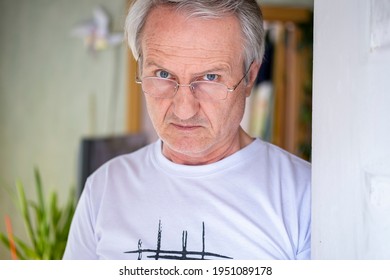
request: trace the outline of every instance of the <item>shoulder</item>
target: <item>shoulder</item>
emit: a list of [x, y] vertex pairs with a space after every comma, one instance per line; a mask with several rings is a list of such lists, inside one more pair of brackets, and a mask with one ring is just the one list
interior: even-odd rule
[[141, 162], [147, 160], [154, 148], [157, 143], [152, 143], [141, 148], [133, 152], [126, 154], [120, 155], [108, 161], [101, 166], [94, 172], [91, 174], [90, 178], [98, 177], [99, 176], [106, 175], [113, 172], [116, 173], [121, 172], [126, 170], [123, 169], [133, 168], [139, 166]]
[[273, 144], [257, 139], [256, 144], [262, 149], [262, 153], [265, 155], [265, 159], [269, 162], [267, 163], [278, 166], [282, 168], [291, 168], [295, 171], [298, 171], [310, 174], [311, 172], [311, 164], [305, 160]]
[[282, 192], [289, 195], [294, 196], [294, 194], [299, 197], [304, 196], [310, 197], [311, 187], [311, 164], [308, 162], [274, 145], [260, 140], [256, 140], [256, 145], [258, 145], [259, 157], [257, 160], [262, 172], [259, 172], [274, 186], [278, 186], [278, 188]]
[[144, 168], [150, 158], [150, 154], [153, 152], [154, 148], [157, 143], [152, 143], [141, 148], [131, 153], [120, 155], [108, 161], [102, 165], [88, 177], [85, 186], [83, 190], [89, 192], [88, 188], [94, 189], [92, 193], [100, 197], [107, 187], [114, 188], [117, 184], [114, 183], [122, 180], [126, 177], [131, 177], [131, 174], [135, 174]]

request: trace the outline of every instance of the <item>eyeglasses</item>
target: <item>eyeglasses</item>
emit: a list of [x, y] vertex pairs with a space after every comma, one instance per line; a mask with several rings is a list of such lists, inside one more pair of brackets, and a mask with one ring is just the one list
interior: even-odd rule
[[177, 92], [180, 87], [189, 87], [192, 93], [196, 99], [201, 100], [222, 100], [226, 99], [228, 94], [234, 91], [240, 84], [247, 75], [253, 62], [252, 62], [248, 68], [244, 75], [237, 84], [230, 88], [224, 84], [216, 82], [208, 81], [194, 81], [189, 84], [180, 84], [174, 80], [164, 78], [156, 77], [144, 77], [142, 80], [137, 77], [136, 79], [136, 83], [141, 84], [142, 90], [147, 95], [157, 98], [162, 98], [166, 99], [173, 98]]

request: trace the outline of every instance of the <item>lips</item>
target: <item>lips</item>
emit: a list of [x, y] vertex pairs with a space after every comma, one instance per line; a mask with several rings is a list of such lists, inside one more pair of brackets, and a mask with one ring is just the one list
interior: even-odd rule
[[198, 125], [188, 125], [178, 124], [172, 123], [173, 126], [177, 129], [185, 131], [189, 131], [194, 130], [202, 127]]
[[175, 115], [171, 115], [166, 118], [165, 122], [169, 125], [180, 131], [192, 131], [200, 128], [204, 128], [207, 127], [207, 122], [205, 119], [198, 116], [195, 116], [186, 120], [182, 120], [175, 116]]

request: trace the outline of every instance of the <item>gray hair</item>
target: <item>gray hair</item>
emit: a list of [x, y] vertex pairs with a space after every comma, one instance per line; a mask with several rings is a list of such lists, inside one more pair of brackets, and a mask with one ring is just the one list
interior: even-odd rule
[[125, 30], [129, 46], [135, 58], [139, 58], [141, 51], [141, 34], [147, 17], [151, 10], [158, 6], [167, 6], [174, 7], [178, 11], [187, 13], [191, 17], [214, 18], [220, 18], [229, 15], [235, 15], [240, 22], [243, 39], [243, 45], [245, 64], [246, 69], [254, 61], [261, 63], [264, 52], [264, 31], [262, 14], [260, 8], [255, 0], [135, 0], [130, 8], [126, 19]]

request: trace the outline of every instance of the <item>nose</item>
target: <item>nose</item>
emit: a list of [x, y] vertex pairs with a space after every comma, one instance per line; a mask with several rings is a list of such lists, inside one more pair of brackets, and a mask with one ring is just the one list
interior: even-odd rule
[[179, 85], [179, 86], [175, 95], [173, 98], [174, 114], [179, 118], [182, 120], [186, 120], [196, 115], [199, 109], [199, 102], [194, 96], [191, 89], [190, 85]]

